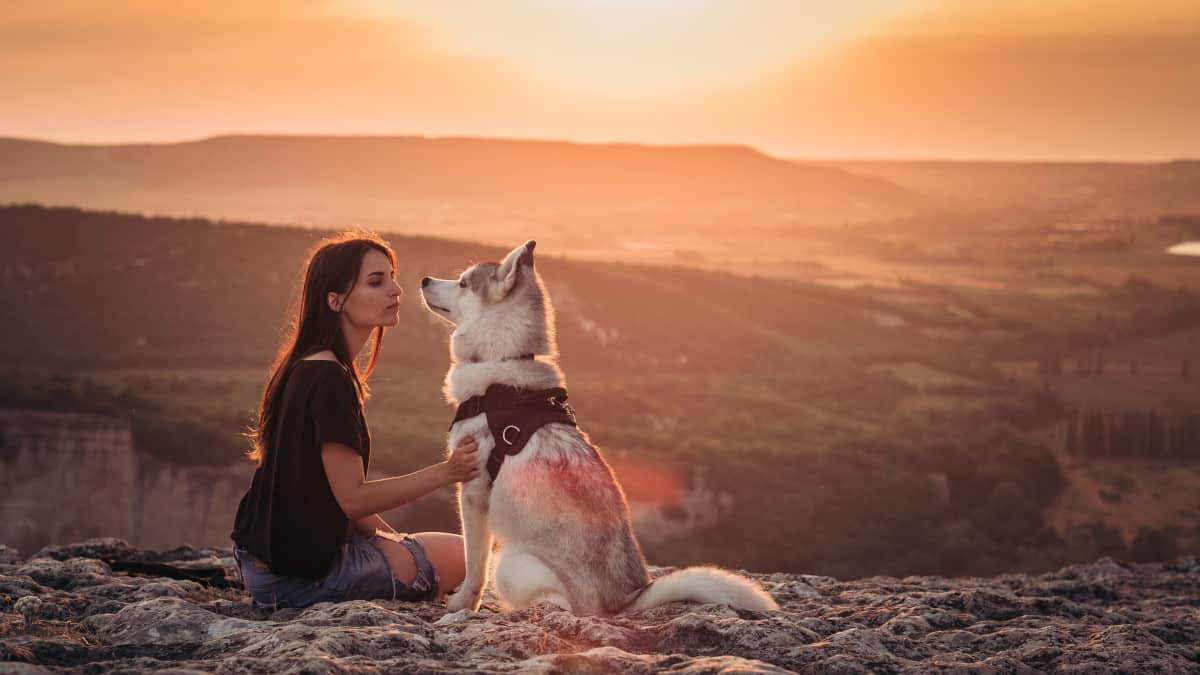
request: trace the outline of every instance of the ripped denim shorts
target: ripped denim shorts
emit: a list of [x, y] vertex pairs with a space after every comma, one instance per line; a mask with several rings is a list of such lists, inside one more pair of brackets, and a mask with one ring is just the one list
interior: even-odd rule
[[[324, 577], [318, 579], [278, 576], [265, 567], [255, 566], [253, 556], [241, 546], [234, 545], [234, 557], [244, 584], [256, 606], [264, 609], [299, 608], [322, 602], [380, 599], [412, 601], [422, 601], [437, 598], [439, 579], [419, 541], [410, 535], [395, 535], [377, 534], [368, 538], [352, 533]], [[374, 542], [386, 538], [400, 543], [410, 551], [416, 564], [417, 574], [410, 584], [394, 578], [389, 562]]]

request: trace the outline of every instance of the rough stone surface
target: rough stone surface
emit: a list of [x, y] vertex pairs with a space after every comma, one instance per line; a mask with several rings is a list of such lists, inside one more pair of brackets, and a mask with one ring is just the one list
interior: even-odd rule
[[114, 573], [105, 559], [159, 560], [182, 566], [222, 565], [233, 575], [229, 550], [182, 547], [163, 553], [140, 551], [114, 538], [46, 548], [27, 559], [0, 546], [0, 673], [151, 671], [240, 673], [381, 671], [423, 673], [867, 673], [1200, 672], [1200, 564], [1194, 556], [1157, 564], [1133, 564], [1107, 559], [1039, 576], [1007, 575], [993, 578], [881, 577], [845, 582], [821, 576], [782, 574], [756, 576], [783, 607], [779, 612], [744, 612], [717, 605], [675, 604], [615, 618], [577, 617], [549, 605], [503, 614], [489, 594], [481, 611], [448, 613], [433, 604], [358, 601], [271, 612], [254, 608], [239, 590], [208, 588], [194, 582]]

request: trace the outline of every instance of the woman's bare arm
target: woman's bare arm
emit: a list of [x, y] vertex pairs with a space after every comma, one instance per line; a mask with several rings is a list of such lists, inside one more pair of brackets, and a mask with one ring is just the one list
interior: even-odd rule
[[447, 485], [471, 479], [478, 475], [477, 447], [473, 437], [467, 436], [453, 451], [447, 460], [406, 475], [371, 481], [366, 480], [361, 455], [351, 447], [338, 443], [324, 443], [321, 447], [321, 457], [332, 493], [345, 514], [353, 522], [405, 504]]
[[362, 536], [367, 537], [374, 536], [378, 530], [395, 533], [397, 531], [379, 514], [374, 514], [355, 520], [352, 524], [355, 531]]

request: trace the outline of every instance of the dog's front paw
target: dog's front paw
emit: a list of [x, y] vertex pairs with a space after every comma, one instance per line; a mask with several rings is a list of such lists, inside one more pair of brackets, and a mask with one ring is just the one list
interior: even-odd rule
[[473, 611], [479, 610], [482, 592], [471, 592], [471, 589], [464, 583], [460, 588], [447, 598], [447, 612], [453, 612], [465, 609]]

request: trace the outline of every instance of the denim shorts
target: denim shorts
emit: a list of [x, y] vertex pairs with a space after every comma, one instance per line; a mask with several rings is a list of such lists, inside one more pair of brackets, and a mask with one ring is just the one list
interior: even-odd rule
[[[234, 545], [234, 557], [244, 584], [255, 605], [260, 608], [270, 609], [306, 607], [321, 602], [334, 602], [359, 599], [366, 600], [377, 599], [415, 601], [430, 600], [438, 596], [439, 579], [419, 541], [410, 535], [377, 534], [368, 538], [352, 533], [325, 575], [319, 579], [278, 576], [266, 568], [256, 566], [250, 553], [240, 546]], [[385, 538], [399, 542], [410, 551], [416, 564], [417, 574], [410, 584], [394, 578], [389, 562], [374, 542]]]

